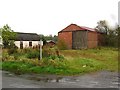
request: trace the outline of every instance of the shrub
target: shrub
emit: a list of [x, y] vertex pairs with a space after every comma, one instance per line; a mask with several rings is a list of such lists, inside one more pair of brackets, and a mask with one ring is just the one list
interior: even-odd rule
[[24, 53], [28, 53], [32, 51], [32, 49], [30, 48], [24, 48], [23, 51]]
[[64, 50], [68, 49], [68, 47], [66, 43], [64, 42], [66, 41], [60, 40], [59, 40], [57, 44], [57, 46], [60, 50]]
[[33, 51], [35, 50], [32, 51], [27, 53], [27, 58], [31, 59], [35, 58], [39, 58], [40, 55], [38, 51]]
[[8, 50], [8, 54], [10, 55], [16, 53], [17, 53], [17, 48], [11, 48], [9, 49]]
[[65, 59], [64, 56], [60, 55], [58, 56], [59, 60], [61, 60]]
[[50, 49], [46, 46], [44, 47], [43, 48], [42, 53], [43, 57], [49, 57], [50, 55]]
[[14, 55], [14, 59], [17, 60], [19, 56], [19, 54], [17, 53], [15, 54]]
[[54, 48], [51, 48], [47, 45], [43, 47], [43, 57], [48, 57], [52, 55], [56, 55], [56, 52]]
[[48, 57], [50, 58], [49, 59], [55, 60], [57, 57], [58, 56], [52, 55]]
[[9, 59], [9, 55], [8, 54], [3, 52], [2, 55], [2, 61], [5, 61]]
[[52, 55], [48, 57], [48, 59], [57, 60], [55, 59], [59, 60], [63, 60], [65, 58], [61, 55], [57, 56], [56, 55]]

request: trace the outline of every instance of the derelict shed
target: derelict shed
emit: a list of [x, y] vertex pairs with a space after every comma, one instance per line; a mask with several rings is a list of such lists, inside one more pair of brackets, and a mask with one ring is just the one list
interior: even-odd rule
[[35, 46], [39, 45], [40, 38], [38, 34], [34, 33], [26, 33], [16, 32], [17, 34], [15, 41], [15, 45], [19, 48], [21, 48], [21, 49]]
[[98, 46], [98, 32], [96, 32], [96, 30], [86, 27], [82, 27], [75, 24], [72, 24], [68, 26], [64, 29], [59, 32], [58, 33], [58, 39], [60, 40], [64, 40], [64, 41], [67, 45], [69, 49], [82, 49], [85, 48], [83, 49], [90, 48], [94, 48]]

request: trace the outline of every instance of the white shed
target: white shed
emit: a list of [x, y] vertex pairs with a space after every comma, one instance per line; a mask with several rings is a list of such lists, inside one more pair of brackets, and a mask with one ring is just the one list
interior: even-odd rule
[[17, 32], [17, 36], [15, 40], [15, 45], [19, 48], [21, 49], [35, 46], [39, 45], [40, 39], [39, 35], [35, 33], [25, 33]]

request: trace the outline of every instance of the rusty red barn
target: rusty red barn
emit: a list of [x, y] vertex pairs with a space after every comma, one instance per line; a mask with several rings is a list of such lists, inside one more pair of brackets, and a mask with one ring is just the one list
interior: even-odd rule
[[69, 49], [75, 49], [90, 48], [96, 48], [98, 46], [100, 39], [99, 41], [99, 36], [101, 36], [101, 33], [98, 32], [94, 29], [86, 27], [75, 25], [77, 24], [72, 24], [68, 26], [62, 30], [58, 32], [58, 40], [63, 40], [67, 45]]

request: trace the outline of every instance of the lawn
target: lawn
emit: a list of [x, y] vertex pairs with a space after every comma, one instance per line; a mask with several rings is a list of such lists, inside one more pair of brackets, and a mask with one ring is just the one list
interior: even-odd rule
[[95, 49], [77, 50], [62, 50], [61, 49], [60, 54], [65, 57], [61, 59], [59, 58], [44, 58], [41, 60], [40, 61], [36, 59], [31, 59], [25, 58], [23, 55], [20, 59], [14, 60], [13, 60], [12, 56], [9, 56], [8, 60], [2, 62], [2, 69], [5, 70], [13, 72], [17, 74], [32, 73], [38, 73], [51, 74], [68, 75], [75, 75], [87, 73], [92, 72], [104, 70], [115, 71], [119, 70], [118, 69], [118, 50], [115, 48], [102, 47], [101, 49]]

